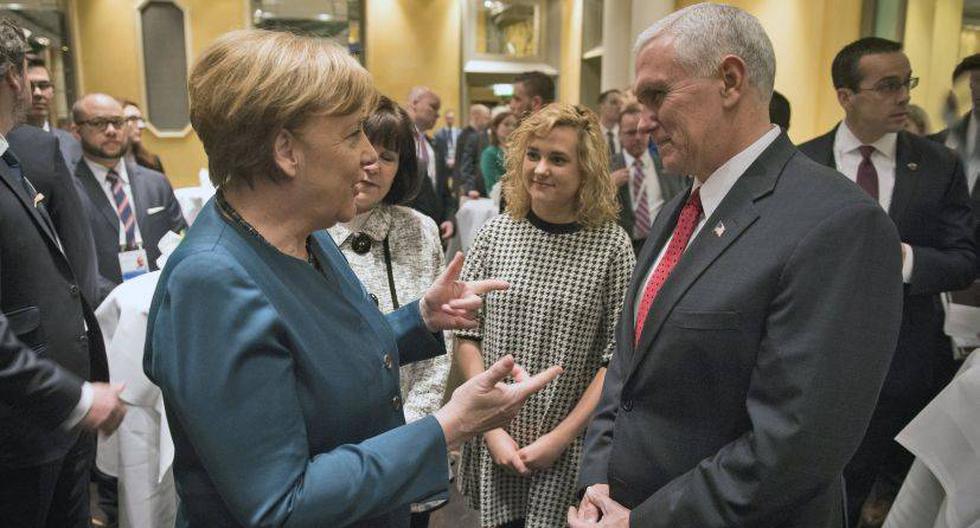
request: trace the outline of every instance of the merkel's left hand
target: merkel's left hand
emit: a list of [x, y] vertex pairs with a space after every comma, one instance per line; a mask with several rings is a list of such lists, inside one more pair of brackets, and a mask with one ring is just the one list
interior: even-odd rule
[[462, 253], [457, 253], [445, 270], [425, 293], [419, 304], [422, 317], [427, 328], [433, 332], [452, 329], [474, 328], [478, 326], [477, 313], [482, 305], [481, 295], [491, 291], [508, 289], [509, 285], [505, 280], [489, 279], [480, 281], [466, 282], [458, 280], [464, 261]]
[[549, 433], [540, 437], [530, 444], [522, 448], [518, 451], [518, 455], [527, 468], [533, 471], [543, 471], [551, 468], [565, 450], [568, 445]]
[[580, 517], [575, 507], [570, 507], [567, 516], [567, 520], [569, 528], [588, 528], [592, 527], [607, 528], [629, 528], [630, 510], [621, 505], [607, 495], [602, 493], [594, 493], [591, 487], [586, 493], [586, 499], [597, 506], [601, 513], [600, 519], [596, 521], [591, 520]]

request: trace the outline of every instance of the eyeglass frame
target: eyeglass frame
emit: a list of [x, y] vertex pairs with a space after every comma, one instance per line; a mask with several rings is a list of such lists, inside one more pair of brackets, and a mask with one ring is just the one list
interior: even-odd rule
[[79, 126], [85, 125], [104, 133], [110, 124], [118, 131], [120, 131], [128, 125], [128, 119], [121, 116], [117, 118], [108, 118], [100, 117], [76, 122], [75, 124]]
[[[32, 94], [35, 90], [45, 91], [54, 89], [55, 85], [52, 81], [48, 80], [49, 81], [29, 81], [31, 86], [31, 90]], [[48, 86], [39, 86], [45, 84]]]
[[920, 77], [915, 76], [910, 76], [904, 81], [899, 81], [892, 79], [888, 79], [880, 81], [870, 88], [863, 88], [859, 87], [854, 90], [856, 92], [869, 91], [873, 91], [882, 96], [892, 96], [898, 94], [904, 88], [910, 92], [919, 84]]

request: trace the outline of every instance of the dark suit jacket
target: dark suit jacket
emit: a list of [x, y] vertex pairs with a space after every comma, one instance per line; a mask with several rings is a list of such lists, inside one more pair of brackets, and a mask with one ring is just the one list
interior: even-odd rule
[[586, 436], [579, 484], [609, 483], [612, 497], [631, 509], [632, 527], [838, 527], [843, 525], [842, 471], [864, 435], [896, 341], [901, 314], [900, 244], [895, 229], [878, 206], [845, 178], [799, 154], [783, 132], [740, 177], [685, 252], [650, 308], [639, 343], [634, 348], [634, 312], [646, 274], [674, 229], [687, 192], [668, 202], [654, 223], [631, 282], [616, 337], [617, 348], [607, 372], [602, 397]]
[[928, 136], [929, 139], [944, 144], [945, 144], [951, 135], [955, 146], [965, 145], [967, 137], [967, 132], [969, 124], [970, 113], [967, 113], [952, 127], [943, 130], [935, 134]]
[[93, 237], [75, 182], [59, 151], [59, 140], [42, 129], [28, 125], [22, 125], [12, 130], [7, 137], [11, 149], [19, 158], [23, 173], [40, 192], [46, 197], [44, 201], [74, 274], [90, 306], [96, 306], [100, 300], [97, 261]]
[[445, 146], [440, 143], [427, 138], [434, 151], [434, 156], [430, 163], [436, 163], [436, 172], [437, 182], [434, 189], [428, 174], [420, 162], [419, 169], [423, 180], [418, 193], [408, 205], [433, 219], [438, 225], [447, 220], [455, 222], [455, 214], [457, 207], [457, 200], [453, 194], [451, 172], [445, 160], [446, 156]]
[[[962, 148], [966, 142], [968, 125], [969, 125], [970, 114], [968, 113], [952, 127], [935, 134], [927, 137], [933, 140], [945, 145], [950, 137], [953, 137], [952, 148], [960, 154], [962, 163], [966, 164], [965, 154]], [[975, 224], [974, 231], [974, 241], [980, 245], [980, 184], [975, 183], [973, 188], [970, 192]], [[977, 278], [980, 279], [980, 258], [977, 258]]]
[[[156, 260], [160, 255], [157, 242], [169, 231], [180, 232], [187, 227], [172, 188], [163, 174], [128, 162], [126, 166], [134, 201], [133, 209], [151, 270], [157, 270]], [[119, 247], [119, 220], [114, 204], [111, 204], [85, 161], [81, 159], [76, 167], [75, 175], [83, 189], [82, 198], [95, 242], [99, 273], [101, 278], [100, 301], [116, 286], [123, 281], [118, 259]]]
[[[659, 156], [652, 152], [650, 153], [654, 163], [658, 181], [665, 204], [678, 194], [687, 188], [690, 181], [687, 177], [669, 174], [664, 170]], [[628, 183], [618, 187], [618, 198], [620, 206], [619, 223], [625, 229], [632, 239], [635, 222], [630, 193], [630, 185]], [[610, 173], [625, 167], [625, 159], [621, 151], [612, 157], [610, 168]]]
[[[962, 164], [950, 150], [931, 141], [903, 131], [898, 134], [896, 160], [896, 178], [889, 214], [903, 241], [913, 247], [914, 261], [911, 281], [905, 288], [902, 328], [892, 365], [881, 395], [882, 401], [899, 402], [914, 413], [932, 398], [944, 382], [933, 375], [937, 360], [952, 361], [949, 341], [943, 331], [944, 316], [939, 297], [940, 292], [960, 290], [972, 283], [975, 273], [975, 245], [972, 232], [973, 221]], [[836, 167], [833, 148], [836, 129], [800, 146], [800, 151], [827, 167]]]
[[17, 339], [6, 318], [0, 313], [0, 404], [12, 410], [18, 417], [28, 419], [38, 425], [47, 429], [54, 429], [64, 421], [79, 401], [82, 381], [78, 378], [51, 361], [41, 357]]
[[[97, 320], [83, 297], [69, 262], [59, 247], [51, 222], [43, 203], [37, 208], [15, 174], [4, 161], [0, 161], [0, 307], [8, 321], [10, 330], [38, 356], [53, 361], [79, 379], [103, 381], [109, 377], [103, 341]], [[53, 461], [64, 456], [75, 440], [77, 433], [40, 429], [33, 420], [6, 406], [0, 406], [0, 473], [4, 467], [27, 467]], [[65, 409], [59, 406], [58, 412], [43, 419], [49, 423], [57, 420]]]
[[59, 147], [63, 157], [65, 164], [70, 172], [73, 171], [76, 165], [82, 156], [82, 149], [79, 141], [69, 132], [63, 129], [51, 126], [50, 133], [58, 139], [59, 143]]

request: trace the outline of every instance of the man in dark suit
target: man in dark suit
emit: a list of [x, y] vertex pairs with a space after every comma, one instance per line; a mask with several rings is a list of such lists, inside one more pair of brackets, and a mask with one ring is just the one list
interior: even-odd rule
[[770, 123], [768, 111], [776, 60], [766, 33], [756, 18], [734, 7], [705, 3], [672, 13], [646, 30], [639, 38], [634, 91], [646, 109], [640, 127], [651, 132], [667, 171], [693, 176], [692, 187], [666, 204], [652, 227], [629, 288], [599, 407], [586, 435], [579, 481], [586, 491], [578, 508], [568, 511], [571, 527], [840, 527], [844, 524], [842, 470], [863, 436], [898, 333], [901, 314], [900, 250], [897, 234], [882, 209], [840, 175], [798, 153], [784, 132]]
[[157, 270], [156, 261], [160, 254], [157, 242], [169, 231], [179, 233], [187, 227], [170, 184], [163, 174], [133, 163], [126, 163], [122, 160], [127, 148], [127, 130], [121, 104], [116, 99], [104, 94], [88, 94], [73, 106], [74, 133], [82, 145], [83, 157], [76, 166], [75, 175], [82, 189], [81, 196], [95, 242], [100, 280], [100, 301], [116, 286], [124, 280], [120, 254], [139, 248], [145, 250], [148, 270]]
[[[126, 410], [117, 395], [122, 388], [106, 385], [108, 371], [102, 337], [96, 320], [79, 287], [45, 204], [7, 144], [6, 134], [24, 118], [31, 95], [25, 56], [28, 47], [22, 30], [6, 20], [0, 21], [0, 305], [6, 321], [0, 354], [5, 405], [0, 406], [0, 518], [6, 526], [88, 527], [88, 483], [94, 445], [93, 435], [80, 429], [113, 431]], [[39, 356], [56, 365], [39, 366], [30, 356]]]
[[480, 154], [489, 144], [489, 136], [487, 131], [491, 118], [490, 110], [485, 105], [475, 104], [470, 107], [469, 114], [469, 125], [462, 130], [457, 140], [456, 158], [453, 170], [453, 177], [457, 187], [456, 194], [460, 196], [467, 196], [471, 197], [486, 196], [487, 192], [485, 188], [479, 166]]
[[58, 139], [60, 148], [65, 164], [71, 172], [81, 157], [81, 147], [77, 139], [69, 132], [51, 124], [51, 109], [54, 93], [54, 85], [51, 79], [50, 74], [43, 60], [36, 58], [29, 59], [27, 75], [31, 84], [32, 104], [27, 116], [27, 124], [44, 130], [52, 134]]
[[408, 99], [408, 103], [405, 108], [415, 125], [418, 168], [424, 179], [417, 195], [408, 205], [433, 219], [439, 227], [441, 239], [446, 240], [452, 238], [455, 230], [454, 223], [455, 213], [458, 207], [458, 203], [452, 191], [451, 173], [446, 161], [446, 153], [443, 146], [427, 137], [426, 132], [432, 129], [438, 119], [441, 102], [439, 96], [426, 87], [419, 86], [411, 90]]
[[619, 223], [631, 236], [635, 253], [639, 252], [646, 240], [652, 222], [665, 203], [687, 188], [687, 178], [670, 174], [664, 170], [658, 152], [647, 148], [650, 143], [649, 130], [639, 128], [643, 107], [636, 102], [625, 107], [620, 115], [617, 125], [622, 151], [612, 157], [610, 169], [612, 178], [618, 187], [618, 195], [620, 207]]
[[39, 128], [28, 125], [22, 125], [11, 130], [7, 137], [11, 150], [17, 155], [23, 173], [34, 185], [37, 191], [45, 197], [44, 201], [69, 262], [85, 297], [91, 306], [97, 306], [100, 299], [97, 262], [93, 237], [81, 201], [75, 179], [65, 164], [59, 148], [59, 140]]
[[[800, 150], [816, 161], [841, 172], [878, 202], [897, 228], [902, 241], [902, 278], [905, 286], [902, 327], [894, 356], [868, 431], [856, 455], [845, 470], [850, 520], [855, 524], [860, 514], [871, 525], [881, 522], [913, 459], [893, 438], [950, 380], [955, 370], [949, 339], [943, 333], [943, 313], [938, 296], [942, 292], [963, 288], [973, 281], [975, 266], [975, 248], [972, 233], [972, 217], [962, 165], [951, 151], [933, 142], [904, 131], [910, 92], [917, 82], [909, 62], [898, 43], [870, 36], [845, 46], [833, 60], [832, 75], [839, 101], [846, 114], [845, 120], [828, 133], [800, 146]], [[876, 481], [872, 499], [864, 515], [860, 512]]]

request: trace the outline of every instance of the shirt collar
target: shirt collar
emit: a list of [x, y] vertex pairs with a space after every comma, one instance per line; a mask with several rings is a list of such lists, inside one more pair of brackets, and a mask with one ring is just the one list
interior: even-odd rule
[[[654, 165], [653, 161], [651, 157], [648, 149], [644, 149], [643, 153], [640, 157], [644, 169], [653, 167]], [[622, 151], [625, 167], [632, 169], [634, 162], [635, 158], [630, 155], [624, 148]]]
[[8, 142], [2, 134], [0, 134], [0, 156], [2, 156], [9, 148], [9, 144]]
[[[92, 173], [100, 184], [104, 186], [106, 185], [106, 179], [109, 169], [102, 165], [94, 162], [83, 156], [82, 158], [85, 162]], [[129, 185], [128, 170], [127, 172], [126, 164], [120, 159], [114, 168], [119, 178], [124, 184]]]
[[47, 132], [51, 132], [51, 128], [50, 123], [49, 121], [45, 120], [43, 124], [42, 129]]
[[382, 242], [389, 232], [392, 221], [390, 207], [385, 204], [379, 204], [369, 211], [356, 215], [351, 221], [337, 224], [328, 230], [338, 246], [342, 245], [346, 240], [355, 234], [360, 233], [366, 234], [375, 241]]
[[[858, 139], [847, 125], [846, 121], [841, 121], [835, 137], [835, 147], [838, 153], [846, 154], [857, 150], [865, 144]], [[869, 145], [875, 148], [876, 151], [891, 160], [895, 160], [897, 145], [897, 133], [888, 133]]]
[[695, 179], [692, 191], [700, 186], [700, 196], [704, 213], [704, 218], [710, 218], [721, 202], [741, 176], [756, 160], [781, 134], [781, 128], [773, 125], [772, 128], [749, 146], [731, 158], [710, 175], [703, 185]]

